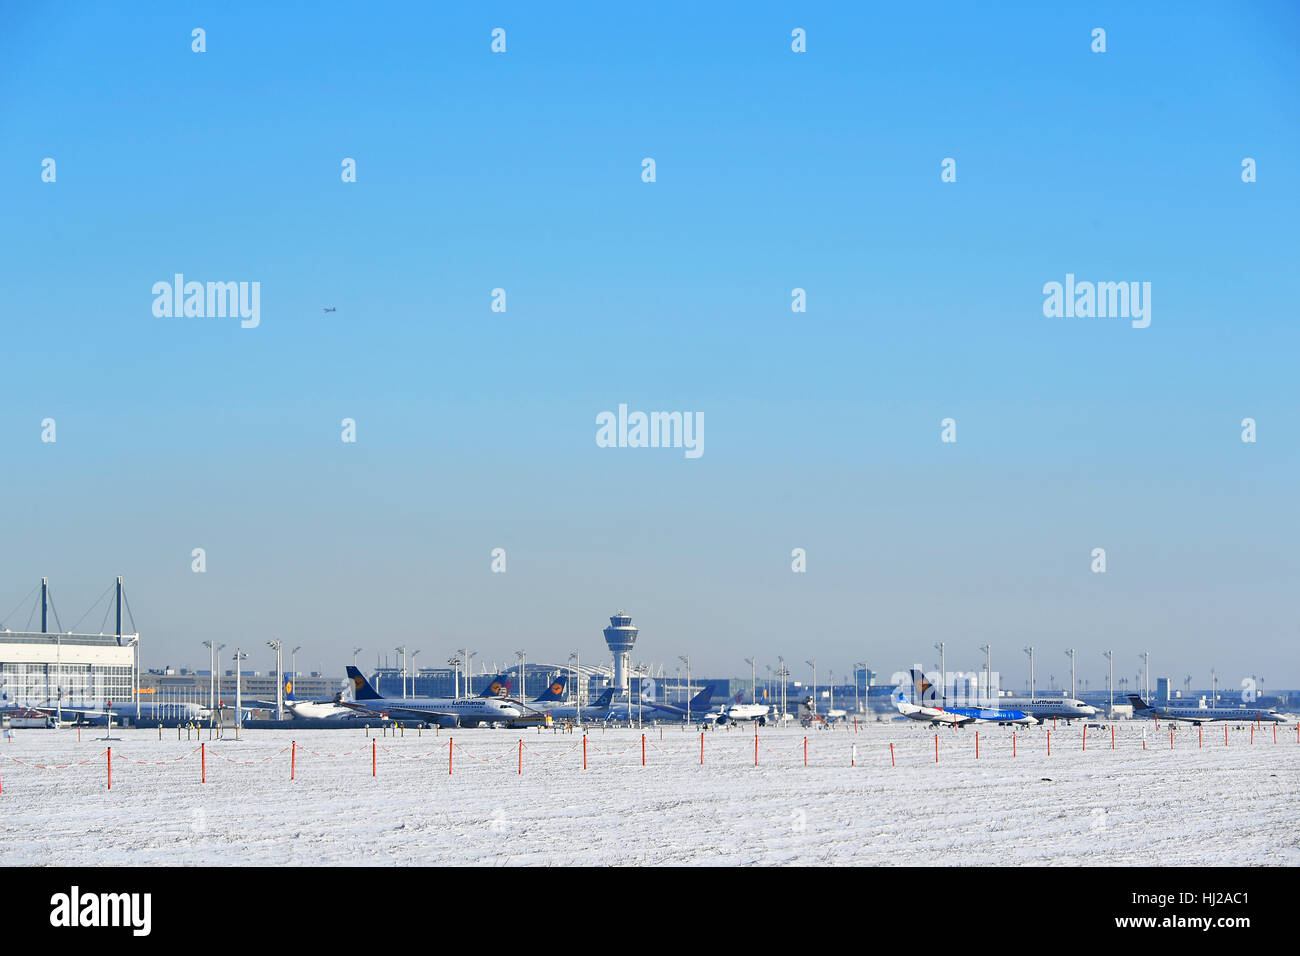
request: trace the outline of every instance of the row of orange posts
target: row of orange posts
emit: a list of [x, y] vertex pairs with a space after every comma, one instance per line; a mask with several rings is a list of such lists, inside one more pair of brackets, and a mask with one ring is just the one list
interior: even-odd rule
[[[296, 741], [291, 741], [290, 781], [296, 779]], [[107, 773], [107, 789], [111, 790], [112, 757], [111, 746], [106, 749]], [[206, 744], [201, 742], [201, 782], [206, 784]], [[372, 777], [377, 776], [377, 742], [372, 738]], [[449, 738], [449, 776], [454, 772], [454, 738]], [[518, 774], [522, 775], [523, 759], [523, 742], [521, 738], [518, 747]], [[754, 765], [758, 766], [759, 750], [759, 738], [756, 727], [754, 745]], [[646, 736], [641, 735], [641, 753], [642, 765], [646, 767]], [[584, 771], [588, 768], [586, 734], [582, 741]], [[705, 734], [700, 733], [700, 765], [704, 764], [704, 748]], [[805, 736], [803, 740], [803, 765], [808, 765], [807, 743], [809, 739]], [[935, 752], [935, 762], [939, 763], [939, 736], [936, 732], [934, 736]], [[1012, 732], [1012, 756], [1017, 756], [1017, 733]], [[895, 745], [891, 741], [890, 746], [891, 766], [896, 766]], [[1170, 747], [1174, 750], [1175, 742], [1174, 725], [1170, 724]], [[979, 760], [979, 732], [975, 731], [975, 757]], [[1047, 755], [1051, 755], [1051, 730], [1046, 733]], [[1203, 747], [1203, 727], [1198, 725], [1198, 747]], [[1115, 728], [1111, 725], [1111, 750], [1116, 748]], [[852, 747], [851, 766], [856, 766], [856, 743]], [[1224, 731], [1225, 746], [1229, 746], [1229, 729], [1225, 724]], [[1273, 742], [1277, 743], [1277, 724], [1273, 723]], [[1086, 726], [1083, 731], [1082, 749], [1086, 751]], [[1251, 723], [1251, 742], [1253, 745], [1255, 726]], [[1300, 743], [1300, 723], [1297, 727], [1297, 743]], [[1147, 749], [1145, 733], [1142, 740], [1143, 750]], [[0, 793], [4, 792], [0, 780]]]

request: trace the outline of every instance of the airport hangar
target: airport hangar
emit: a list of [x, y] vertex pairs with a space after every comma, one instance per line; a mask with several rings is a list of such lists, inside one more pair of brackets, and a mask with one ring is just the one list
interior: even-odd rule
[[34, 632], [0, 631], [0, 707], [65, 705], [71, 707], [99, 708], [106, 701], [133, 701], [133, 673], [137, 635], [117, 635]]

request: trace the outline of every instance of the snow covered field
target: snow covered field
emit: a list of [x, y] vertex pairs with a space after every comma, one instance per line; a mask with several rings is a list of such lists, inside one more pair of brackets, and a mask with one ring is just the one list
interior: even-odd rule
[[[973, 731], [940, 730], [937, 765], [933, 731], [915, 724], [877, 723], [823, 730], [761, 729], [756, 768], [752, 728], [708, 732], [701, 767], [699, 732], [646, 727], [646, 767], [641, 765], [641, 730], [591, 730], [584, 773], [581, 735], [472, 729], [376, 738], [377, 776], [372, 777], [372, 744], [362, 731], [247, 731], [242, 741], [204, 739], [207, 783], [201, 783], [199, 740], [177, 741], [175, 730], [115, 730], [107, 743], [101, 730], [19, 730], [0, 744], [0, 862], [7, 865], [286, 864], [1023, 864], [1300, 864], [1300, 820], [1293, 809], [1300, 758], [1295, 726], [1272, 727], [1232, 729], [1225, 748], [1223, 726], [1207, 725], [1199, 748], [1197, 727], [1178, 726], [1172, 751], [1167, 723], [1120, 722], [1113, 751], [1108, 731], [1091, 730], [1083, 751], [1081, 726], [1057, 729], [1047, 756], [1047, 727], [1017, 730], [1014, 758], [1011, 729], [982, 727], [976, 760]], [[106, 788], [108, 746], [113, 747], [112, 789]], [[296, 740], [295, 779], [290, 781], [290, 739]], [[455, 738], [453, 774], [448, 773], [448, 736]], [[29, 764], [79, 764], [65, 769], [40, 770]], [[518, 740], [524, 741], [523, 774], [518, 773]]]

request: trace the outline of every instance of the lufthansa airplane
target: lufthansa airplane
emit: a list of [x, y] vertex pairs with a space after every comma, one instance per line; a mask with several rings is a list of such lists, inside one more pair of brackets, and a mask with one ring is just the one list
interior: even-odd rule
[[490, 697], [434, 698], [383, 698], [356, 667], [348, 665], [347, 673], [355, 688], [354, 701], [339, 701], [342, 705], [354, 710], [377, 712], [399, 720], [416, 720], [448, 727], [458, 726], [476, 727], [482, 724], [506, 724], [522, 715], [522, 708], [511, 700]]

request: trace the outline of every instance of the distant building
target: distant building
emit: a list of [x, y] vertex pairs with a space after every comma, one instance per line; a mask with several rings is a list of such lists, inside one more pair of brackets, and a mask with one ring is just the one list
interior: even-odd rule
[[135, 635], [98, 635], [63, 633], [19, 632], [0, 630], [0, 706], [56, 705], [60, 700], [67, 706], [99, 708], [105, 700], [131, 701]]
[[1171, 692], [1170, 679], [1166, 677], [1157, 677], [1156, 682], [1156, 700], [1163, 702], [1168, 702], [1171, 698]]

